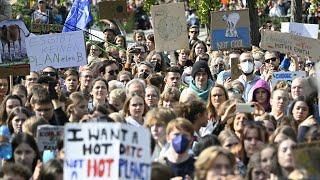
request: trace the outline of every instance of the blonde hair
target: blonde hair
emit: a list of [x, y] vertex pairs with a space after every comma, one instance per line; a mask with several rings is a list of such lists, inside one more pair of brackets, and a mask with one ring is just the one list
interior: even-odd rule
[[25, 133], [26, 133], [34, 137], [36, 137], [37, 133], [37, 127], [41, 125], [49, 124], [44, 118], [40, 117], [33, 116], [29, 118], [23, 123], [22, 128], [22, 132]]
[[78, 92], [74, 92], [72, 93], [71, 93], [68, 100], [66, 104], [67, 110], [68, 115], [70, 115], [72, 111], [71, 109], [75, 108], [74, 107], [82, 102], [88, 101], [87, 100], [86, 98], [82, 93]]
[[159, 107], [161, 108], [154, 108], [147, 112], [146, 116], [145, 127], [150, 128], [154, 125], [156, 124], [160, 124], [166, 126], [172, 119], [176, 118], [176, 116], [174, 112], [171, 109], [167, 108], [163, 108]]
[[118, 112], [114, 112], [108, 115], [113, 121], [114, 119], [114, 122], [123, 123], [125, 122], [125, 120], [123, 116]]
[[236, 161], [234, 155], [229, 151], [219, 146], [213, 146], [204, 150], [198, 157], [198, 158], [195, 163], [195, 175], [198, 180], [205, 180], [207, 175], [208, 170], [210, 170], [214, 162], [219, 155], [223, 155], [228, 158], [229, 161], [232, 167], [234, 167]]
[[166, 129], [166, 133], [167, 135], [170, 134], [171, 130], [172, 132], [174, 128], [175, 128], [179, 130], [184, 130], [189, 133], [192, 137], [194, 133], [193, 125], [190, 121], [184, 118], [179, 118], [181, 117], [174, 119], [169, 122]]

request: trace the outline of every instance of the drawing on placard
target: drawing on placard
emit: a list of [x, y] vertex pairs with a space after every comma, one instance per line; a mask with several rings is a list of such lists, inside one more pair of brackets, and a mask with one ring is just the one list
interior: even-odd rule
[[240, 19], [240, 17], [239, 13], [232, 13], [228, 15], [227, 14], [223, 15], [223, 21], [225, 21], [227, 25], [226, 31], [225, 33], [225, 37], [238, 37], [238, 33], [236, 27], [237, 24]]
[[182, 22], [184, 22], [183, 20], [178, 17], [174, 16], [170, 16], [166, 10], [167, 9], [162, 8], [155, 12], [156, 17], [157, 16], [159, 16], [162, 18], [160, 19], [159, 19], [158, 23], [155, 28], [158, 30], [160, 38], [164, 40], [165, 41], [169, 40], [171, 41], [176, 39], [181, 34], [184, 29], [183, 28]]

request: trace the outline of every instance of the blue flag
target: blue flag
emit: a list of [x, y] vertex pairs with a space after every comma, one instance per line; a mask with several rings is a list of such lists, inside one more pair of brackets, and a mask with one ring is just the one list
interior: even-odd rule
[[93, 17], [91, 13], [90, 4], [89, 0], [75, 0], [69, 13], [66, 19], [62, 32], [76, 31], [82, 29], [86, 29], [87, 25], [92, 21], [93, 21]]

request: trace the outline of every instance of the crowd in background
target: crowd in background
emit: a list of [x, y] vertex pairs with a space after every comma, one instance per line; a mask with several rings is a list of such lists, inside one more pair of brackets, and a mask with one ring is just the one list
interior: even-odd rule
[[[67, 123], [105, 122], [124, 123], [137, 127], [149, 129], [151, 133], [152, 165], [152, 179], [245, 179], [307, 179], [316, 178], [294, 161], [294, 147], [300, 143], [313, 143], [320, 138], [318, 97], [315, 64], [318, 60], [307, 57], [268, 51], [254, 46], [250, 49], [232, 49], [221, 51], [212, 51], [210, 37], [203, 38], [199, 37], [201, 29], [199, 21], [194, 11], [188, 12], [188, 26], [189, 48], [177, 50], [173, 52], [156, 52], [154, 34], [140, 30], [151, 28], [150, 18], [142, 8], [143, 0], [127, 7], [137, 13], [136, 26], [139, 30], [133, 31], [133, 43], [129, 44], [125, 35], [121, 34], [121, 29], [111, 20], [103, 30], [104, 42], [87, 41], [86, 46], [88, 64], [82, 67], [58, 69], [49, 66], [38, 72], [31, 72], [10, 88], [9, 78], [0, 78], [0, 143], [1, 168], [0, 176], [5, 179], [62, 179], [64, 153], [62, 136], [56, 149], [48, 151], [52, 156], [39, 151], [36, 140], [38, 126], [46, 124], [63, 126]], [[52, 7], [43, 0], [37, 0], [37, 9], [32, 14], [33, 21], [43, 23], [63, 23], [67, 13], [68, 6], [59, 9]], [[263, 12], [272, 16], [285, 16], [291, 11], [287, 1], [278, 0], [267, 4]], [[308, 75], [304, 78], [299, 77], [290, 82], [284, 81], [272, 82], [273, 72], [303, 71]], [[245, 7], [242, 1], [230, 1], [229, 5], [224, 5], [222, 9], [240, 9]], [[312, 2], [304, 1], [304, 12], [315, 13]], [[234, 78], [231, 69], [231, 61], [237, 61], [236, 67], [240, 72], [239, 77]], [[260, 29], [277, 30], [273, 22], [269, 21], [262, 25]], [[238, 109], [240, 105], [248, 109], [242, 111]]]

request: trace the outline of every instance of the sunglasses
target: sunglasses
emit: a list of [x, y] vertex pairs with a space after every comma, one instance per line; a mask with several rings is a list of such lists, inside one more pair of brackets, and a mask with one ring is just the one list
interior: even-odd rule
[[271, 59], [266, 59], [265, 61], [266, 63], [270, 63], [272, 60], [272, 62], [276, 62], [277, 58], [269, 58]]
[[116, 75], [120, 72], [117, 70], [112, 70], [108, 72], [108, 74], [112, 75]]
[[42, 72], [42, 75], [53, 77], [57, 76], [56, 75], [56, 73], [54, 72]]
[[316, 64], [313, 62], [311, 63], [306, 63], [306, 66], [308, 67], [312, 67]]
[[190, 33], [194, 33], [198, 34], [200, 32], [198, 31], [189, 31]]

